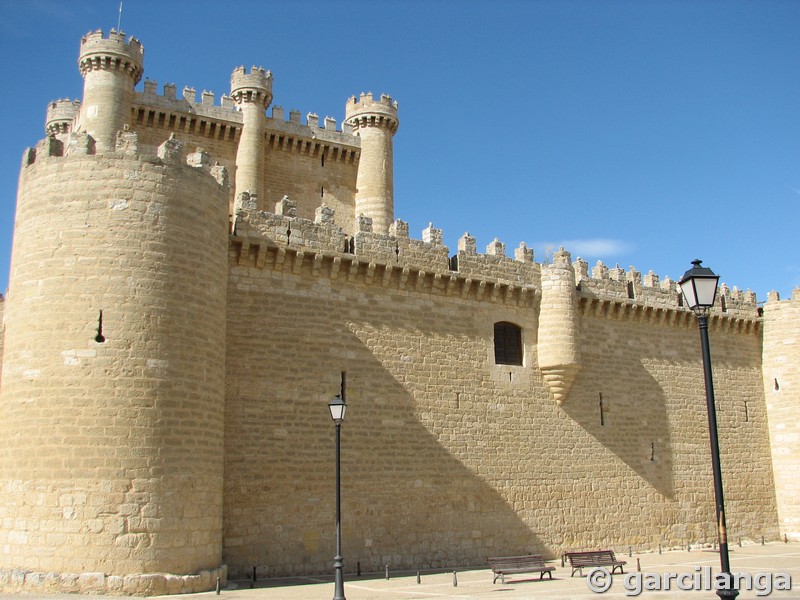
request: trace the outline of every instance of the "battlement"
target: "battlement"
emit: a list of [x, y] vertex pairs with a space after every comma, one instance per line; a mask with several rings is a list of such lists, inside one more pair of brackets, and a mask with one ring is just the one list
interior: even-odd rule
[[379, 126], [388, 128], [392, 134], [396, 133], [399, 125], [398, 108], [398, 103], [392, 100], [391, 96], [382, 93], [379, 100], [374, 99], [372, 92], [366, 93], [361, 92], [360, 97], [352, 96], [345, 105], [345, 120], [356, 128], [370, 126]]
[[235, 68], [231, 76], [231, 95], [237, 103], [261, 103], [265, 109], [272, 102], [272, 76], [271, 72], [266, 70], [262, 67], [251, 66], [250, 73], [246, 72], [244, 66]]
[[54, 135], [68, 133], [75, 118], [79, 113], [81, 102], [78, 100], [60, 99], [50, 103], [47, 108], [45, 127], [45, 132], [49, 135]]
[[[412, 273], [431, 274], [437, 280], [469, 281], [478, 289], [491, 291], [485, 298], [491, 298], [500, 289], [505, 290], [503, 297], [511, 291], [517, 299], [521, 293], [530, 299], [541, 290], [542, 269], [547, 263], [534, 262], [534, 252], [521, 242], [513, 257], [506, 256], [506, 245], [496, 238], [488, 245], [484, 254], [478, 253], [476, 239], [466, 232], [459, 240], [457, 252], [452, 256], [442, 242], [443, 232], [430, 225], [422, 232], [421, 240], [410, 239], [407, 223], [397, 219], [390, 227], [388, 234], [373, 233], [371, 218], [357, 218], [355, 233], [351, 237], [335, 224], [335, 213], [330, 207], [319, 207], [316, 221], [297, 218], [288, 207], [290, 202], [276, 207], [276, 213], [242, 209], [237, 214], [233, 239], [239, 246], [238, 264], [254, 264], [262, 268], [269, 260], [284, 260], [287, 251], [316, 255], [349, 257], [374, 269], [377, 264]], [[626, 271], [617, 266], [609, 268], [599, 260], [590, 274], [587, 262], [578, 257], [572, 264], [578, 296], [586, 311], [596, 310], [596, 306], [618, 305], [628, 310], [648, 312], [654, 310], [692, 314], [684, 306], [677, 283], [669, 277], [662, 278], [650, 271], [644, 276], [632, 266]], [[713, 313], [717, 317], [751, 325], [762, 315], [754, 292], [729, 288], [724, 282], [720, 287]], [[570, 254], [562, 249], [561, 254], [569, 266]], [[800, 290], [794, 293], [800, 300]]]
[[132, 37], [126, 42], [125, 33], [112, 28], [106, 38], [101, 30], [87, 33], [81, 40], [79, 63], [81, 75], [85, 77], [90, 71], [105, 70], [114, 70], [123, 71], [131, 77], [136, 85], [143, 75], [143, 58], [144, 48], [137, 38]]
[[[134, 157], [144, 162], [160, 162], [173, 165], [184, 164], [210, 174], [221, 187], [228, 188], [229, 180], [227, 169], [215, 162], [203, 148], [198, 148], [184, 156], [184, 144], [176, 139], [174, 134], [158, 147], [156, 154], [141, 153], [137, 134], [127, 130], [118, 133], [114, 151], [102, 156], [117, 156]], [[43, 138], [34, 148], [27, 148], [23, 155], [23, 169], [30, 167], [43, 159], [90, 156], [95, 154], [95, 147], [89, 135], [85, 133], [73, 133], [66, 144], [52, 137]]]
[[800, 287], [795, 287], [792, 292], [791, 298], [783, 300], [781, 300], [779, 292], [775, 291], [774, 290], [768, 293], [767, 303], [777, 302], [781, 302], [800, 301]]
[[[676, 281], [667, 276], [662, 279], [651, 270], [645, 276], [632, 265], [626, 272], [618, 264], [612, 268], [607, 267], [602, 261], [598, 261], [591, 271], [590, 275], [588, 263], [579, 256], [573, 264], [579, 296], [585, 299], [628, 303], [645, 307], [687, 310], [683, 306], [683, 299]], [[749, 290], [743, 292], [735, 287], [731, 290], [724, 282], [719, 288], [714, 309], [715, 313], [743, 319], [754, 319], [760, 316], [760, 311], [755, 293]]]
[[[242, 112], [237, 109], [234, 98], [223, 94], [218, 104], [214, 92], [203, 91], [199, 99], [195, 88], [184, 87], [179, 97], [175, 83], [165, 83], [159, 95], [158, 82], [149, 79], [144, 81], [144, 90], [134, 97], [134, 126], [148, 126], [193, 131], [222, 139], [234, 140], [243, 123]], [[270, 146], [292, 152], [306, 149], [309, 144], [328, 144], [340, 155], [351, 161], [357, 156], [357, 149], [360, 145], [360, 139], [353, 135], [353, 127], [344, 122], [338, 130], [336, 119], [326, 116], [322, 123], [316, 113], [310, 113], [303, 119], [300, 110], [292, 109], [287, 116], [283, 107], [273, 106], [270, 114], [264, 122]], [[346, 146], [340, 151], [335, 150], [340, 146]], [[204, 127], [203, 120], [209, 121]], [[215, 127], [211, 128], [211, 123], [216, 123]]]

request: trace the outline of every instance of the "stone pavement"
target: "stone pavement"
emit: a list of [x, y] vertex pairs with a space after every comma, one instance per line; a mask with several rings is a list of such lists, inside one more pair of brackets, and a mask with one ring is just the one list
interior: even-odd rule
[[[345, 574], [345, 593], [347, 600], [432, 600], [443, 598], [455, 600], [482, 599], [515, 600], [560, 599], [601, 600], [633, 597], [636, 580], [630, 578], [626, 589], [626, 576], [615, 575], [612, 589], [602, 594], [589, 590], [586, 577], [570, 577], [570, 567], [560, 567], [560, 561], [553, 561], [556, 568], [553, 581], [538, 581], [538, 574], [507, 577], [505, 584], [492, 584], [492, 572], [486, 568], [456, 570], [456, 587], [452, 571], [422, 572], [419, 584], [415, 573], [390, 574], [388, 581], [384, 573], [364, 575]], [[249, 581], [232, 581], [218, 595], [214, 592], [169, 597], [171, 599], [218, 600], [331, 600], [334, 592], [332, 580], [329, 576], [259, 580], [252, 590]], [[800, 543], [771, 543], [731, 547], [731, 570], [736, 573], [748, 573], [754, 576], [760, 573], [786, 573], [792, 577], [792, 590], [776, 590], [768, 597], [772, 600], [800, 600]], [[660, 574], [669, 573], [688, 573], [699, 579], [705, 575], [705, 566], [717, 572], [719, 565], [718, 552], [697, 549], [690, 552], [680, 551], [626, 555], [617, 557], [627, 561], [626, 574], [636, 573], [638, 565], [642, 575], [627, 575], [628, 578], [643, 577], [650, 572]], [[718, 599], [714, 591], [681, 591], [676, 580], [671, 580], [671, 591], [642, 590], [638, 597], [645, 599], [652, 597], [661, 600], [690, 597], [699, 600]], [[742, 590], [738, 599], [766, 597], [766, 578], [754, 578], [751, 591]], [[77, 600], [75, 595], [48, 596], [25, 594], [23, 600]], [[88, 600], [100, 600], [111, 597], [84, 596]], [[1, 599], [12, 595], [0, 595]]]

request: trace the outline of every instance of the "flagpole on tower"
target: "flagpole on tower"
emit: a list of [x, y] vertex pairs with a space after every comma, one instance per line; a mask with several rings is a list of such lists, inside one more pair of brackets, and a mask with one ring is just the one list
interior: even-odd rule
[[118, 32], [121, 31], [121, 19], [123, 3], [122, 0], [120, 0], [119, 9], [118, 23], [117, 30]]

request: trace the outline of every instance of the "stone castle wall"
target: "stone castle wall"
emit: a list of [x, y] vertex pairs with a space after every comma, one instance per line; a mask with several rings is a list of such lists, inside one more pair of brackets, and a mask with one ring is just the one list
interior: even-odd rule
[[[302, 120], [299, 111], [291, 111], [287, 118], [283, 108], [275, 106], [266, 120], [264, 143], [266, 149], [262, 179], [265, 183], [265, 198], [259, 198], [260, 209], [273, 211], [275, 204], [287, 195], [298, 204], [298, 216], [312, 219], [315, 208], [323, 202], [337, 210], [342, 226], [352, 229], [354, 216], [354, 200], [360, 141], [352, 132], [352, 127], [344, 124], [337, 128], [337, 122], [330, 118], [321, 119], [315, 114], [309, 114]], [[152, 153], [173, 131], [189, 153], [200, 146], [231, 173], [235, 172], [236, 151], [242, 130], [242, 114], [234, 109], [233, 99], [225, 96], [215, 105], [215, 95], [204, 91], [199, 101], [194, 89], [185, 88], [181, 97], [177, 97], [174, 85], [164, 85], [163, 94], [158, 94], [156, 81], [146, 81], [143, 92], [135, 94], [130, 120], [132, 129], [138, 133], [141, 150]], [[233, 204], [233, 185], [228, 193]]]
[[772, 455], [775, 473], [775, 485], [781, 529], [789, 539], [800, 541], [800, 444], [800, 290], [796, 289], [791, 300], [779, 301], [777, 297], [765, 305], [764, 314], [763, 375], [763, 387], [769, 414], [769, 423]]
[[[3, 590], [88, 591], [132, 594], [191, 591], [213, 587], [212, 574], [220, 575], [222, 546], [223, 407], [225, 339], [226, 247], [228, 220], [227, 189], [205, 169], [176, 163], [180, 148], [167, 149], [162, 158], [138, 156], [134, 137], [128, 136], [121, 151], [102, 155], [83, 154], [72, 146], [63, 157], [52, 139], [28, 154], [21, 174], [6, 320], [2, 385], [3, 415], [8, 431], [0, 452], [0, 546], [3, 550]], [[157, 573], [176, 574], [169, 582]]]
[[[333, 427], [325, 407], [346, 374], [348, 413], [343, 429], [343, 521], [349, 568], [358, 560], [364, 569], [439, 567], [481, 563], [486, 555], [539, 552], [553, 557], [568, 549], [604, 546], [647, 548], [713, 541], [715, 523], [699, 336], [693, 314], [678, 308], [676, 296], [668, 291], [670, 307], [626, 298], [600, 300], [592, 291], [583, 291], [578, 302], [579, 372], [563, 405], [557, 405], [539, 369], [540, 265], [495, 255], [459, 254], [459, 264], [496, 265], [495, 278], [447, 269], [446, 247], [397, 237], [356, 233], [355, 255], [336, 253], [343, 232], [294, 220], [292, 240], [280, 236], [289, 219], [254, 213], [241, 215], [232, 254], [229, 293], [228, 347], [236, 347], [227, 363], [225, 555], [230, 572], [243, 576], [254, 566], [269, 575], [325, 571], [331, 555]], [[749, 317], [721, 316], [713, 320], [711, 335], [731, 539], [778, 536], [766, 411], [760, 383], [761, 333], [752, 305]], [[522, 327], [525, 356], [523, 366], [494, 365], [493, 322], [510, 321]], [[586, 290], [614, 287], [615, 281], [583, 281]], [[400, 247], [427, 246], [428, 253], [398, 252]]]
[[5, 320], [4, 316], [5, 312], [5, 296], [0, 293], [0, 390], [2, 386], [2, 369], [3, 353], [5, 333]]
[[[674, 281], [586, 262], [562, 250], [541, 265], [523, 243], [509, 257], [498, 239], [479, 254], [474, 237], [463, 235], [453, 256], [432, 224], [413, 240], [405, 222], [393, 220], [392, 137], [399, 123], [396, 104], [389, 96], [350, 98], [341, 130], [334, 120], [273, 107], [270, 118], [258, 112], [271, 102], [271, 75], [262, 69], [234, 70], [232, 97], [184, 91], [145, 80], [143, 93], [132, 90], [143, 69], [141, 44], [114, 31], [86, 35], [80, 56], [88, 103], [61, 99], [48, 107], [47, 138], [23, 157], [8, 297], [0, 301], [0, 395], [8, 430], [0, 447], [0, 590], [154, 594], [207, 590], [227, 576], [328, 573], [334, 552], [334, 431], [326, 403], [342, 391], [350, 407], [342, 431], [344, 546], [348, 569], [449, 567], [482, 564], [487, 555], [535, 552], [554, 557], [567, 550], [600, 547], [649, 549], [714, 541], [715, 523], [702, 366], [696, 318], [683, 307]], [[800, 514], [797, 501], [798, 298], [758, 307], [755, 295], [721, 287], [710, 330], [730, 540], [797, 537]], [[493, 324], [503, 321], [521, 328], [522, 365], [496, 364]], [[240, 181], [234, 179], [237, 160], [248, 165]]]

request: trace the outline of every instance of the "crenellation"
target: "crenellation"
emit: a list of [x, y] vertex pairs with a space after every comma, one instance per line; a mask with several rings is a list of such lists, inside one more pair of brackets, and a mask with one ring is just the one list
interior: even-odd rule
[[335, 210], [324, 203], [316, 209], [314, 223], [320, 225], [331, 225], [335, 223]]
[[677, 282], [673, 280], [668, 276], [664, 276], [666, 277], [661, 281], [659, 285], [660, 289], [675, 293], [678, 291]]
[[239, 124], [242, 120], [241, 112], [237, 111], [232, 97], [222, 94], [219, 105], [215, 105], [216, 94], [211, 91], [202, 91], [200, 102], [197, 102], [197, 92], [195, 88], [190, 86], [184, 86], [182, 91], [181, 98], [177, 98], [177, 86], [173, 83], [164, 83], [162, 95], [157, 94], [157, 82], [146, 79], [143, 92], [135, 92], [134, 99], [134, 104], [146, 110], [157, 109], [163, 109], [162, 112], [178, 114], [191, 114]]
[[307, 113], [306, 124], [302, 123], [300, 112], [295, 110], [290, 111], [288, 121], [284, 119], [284, 109], [280, 107], [273, 107], [272, 114], [267, 120], [267, 129], [275, 134], [283, 134], [287, 140], [295, 139], [307, 141], [312, 140], [326, 143], [335, 147], [342, 147], [356, 148], [360, 146], [360, 139], [352, 134], [352, 128], [343, 122], [341, 130], [336, 129], [337, 125], [336, 120], [329, 117], [325, 119], [324, 126], [320, 127], [318, 113]]
[[186, 158], [186, 162], [190, 167], [210, 169], [211, 161], [209, 154], [202, 148], [198, 147], [193, 153], [189, 153]]
[[573, 264], [573, 269], [575, 273], [575, 283], [579, 290], [582, 282], [589, 279], [589, 273], [588, 262], [581, 258], [582, 257], [577, 257]]
[[284, 196], [275, 206], [275, 214], [280, 216], [293, 217], [297, 217], [297, 202], [291, 200], [288, 196]]
[[39, 141], [33, 150], [33, 154], [34, 160], [40, 157], [63, 156], [64, 154], [64, 145], [61, 140], [49, 136]]
[[184, 146], [183, 143], [176, 139], [175, 134], [171, 133], [169, 138], [160, 145], [157, 150], [157, 156], [166, 163], [171, 164], [176, 164], [180, 161], [183, 151]]
[[127, 128], [117, 133], [117, 138], [115, 148], [115, 152], [116, 152], [131, 156], [135, 156], [139, 154], [139, 146], [138, 135], [134, 132], [131, 131]]
[[397, 219], [391, 225], [389, 231], [390, 236], [397, 238], [409, 239], [409, 232], [409, 226], [407, 222]]
[[651, 270], [644, 276], [643, 285], [651, 288], [660, 288], [659, 280], [659, 276]]
[[[466, 233], [459, 239], [459, 248], [451, 264], [459, 274], [475, 279], [483, 279], [512, 282], [519, 286], [527, 286], [538, 287], [540, 283], [541, 265], [532, 261], [520, 260], [506, 256], [504, 244], [496, 239], [486, 247], [486, 254], [478, 254], [476, 250], [476, 241], [474, 237]], [[527, 255], [523, 250], [522, 256], [528, 256], [532, 258], [532, 254]]]
[[637, 271], [634, 266], [630, 266], [628, 271], [625, 275], [626, 281], [635, 285], [636, 286], [642, 286], [642, 277], [641, 272]]
[[70, 133], [64, 152], [64, 156], [91, 155], [96, 154], [96, 145], [95, 141], [91, 135], [84, 131]]
[[220, 164], [217, 162], [211, 167], [209, 171], [212, 176], [223, 189], [227, 189], [230, 187], [229, 174], [228, 170], [225, 166]]
[[439, 246], [443, 245], [443, 232], [441, 229], [435, 228], [430, 221], [428, 225], [422, 232], [422, 241], [429, 244]]
[[361, 233], [373, 233], [373, 221], [371, 217], [368, 217], [360, 213], [356, 218], [356, 225], [355, 230], [356, 234]]
[[605, 280], [610, 279], [609, 269], [602, 261], [598, 260], [595, 266], [592, 270], [592, 278], [598, 280]]
[[505, 244], [501, 242], [498, 238], [494, 238], [494, 239], [491, 243], [487, 245], [486, 250], [486, 254], [490, 256], [502, 257], [506, 257], [506, 249]]
[[626, 274], [624, 270], [618, 264], [614, 265], [616, 266], [608, 270], [610, 280], [616, 282], [626, 282]]
[[520, 242], [520, 244], [515, 250], [515, 255], [514, 253], [515, 260], [519, 262], [530, 263], [534, 262], [535, 257], [533, 248], [528, 248], [525, 242]]
[[457, 247], [459, 254], [473, 255], [477, 255], [477, 242], [475, 237], [470, 235], [468, 232], [465, 232], [458, 241], [458, 245]]

